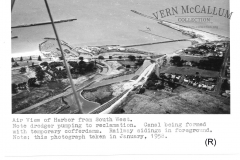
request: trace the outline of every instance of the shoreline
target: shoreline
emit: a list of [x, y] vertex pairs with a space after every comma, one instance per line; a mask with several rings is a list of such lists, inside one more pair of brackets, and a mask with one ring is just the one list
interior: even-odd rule
[[39, 56], [39, 54], [42, 58], [46, 58], [41, 52], [41, 51], [36, 50], [34, 51], [25, 52], [15, 53], [11, 53], [11, 57], [14, 58], [24, 57], [33, 56]]

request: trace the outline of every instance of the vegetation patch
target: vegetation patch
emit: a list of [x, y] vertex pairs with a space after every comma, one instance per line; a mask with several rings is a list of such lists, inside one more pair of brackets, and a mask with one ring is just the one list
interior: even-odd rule
[[102, 105], [103, 104], [107, 102], [113, 98], [114, 97], [113, 94], [113, 90], [111, 86], [112, 85], [106, 85], [108, 86], [104, 86], [88, 90], [84, 90], [82, 93], [83, 97], [88, 100], [91, 101], [96, 102]]
[[30, 87], [30, 92], [29, 92], [26, 90], [25, 90], [20, 93], [13, 96], [12, 97], [12, 113], [14, 113], [21, 110], [26, 108], [52, 96], [56, 95], [63, 92], [63, 90], [67, 85], [67, 84], [60, 82], [49, 82], [48, 84], [44, 84], [40, 87]]

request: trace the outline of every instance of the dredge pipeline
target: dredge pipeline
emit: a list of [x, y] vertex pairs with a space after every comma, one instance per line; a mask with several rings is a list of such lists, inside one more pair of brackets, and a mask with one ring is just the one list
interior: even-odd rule
[[191, 41], [188, 39], [181, 39], [179, 40], [175, 40], [167, 41], [155, 42], [151, 43], [139, 44], [133, 45], [123, 46], [121, 46], [126, 48], [129, 47], [135, 47], [140, 46], [151, 45], [165, 43], [177, 42], [182, 41]]
[[[20, 25], [11, 27], [12, 28], [16, 28], [29, 27], [41, 25], [47, 25], [52, 23], [50, 22], [43, 22], [39, 23], [29, 24], [24, 25]], [[62, 20], [54, 21], [54, 23], [60, 23], [73, 21], [78, 19], [65, 19], [67, 20]]]

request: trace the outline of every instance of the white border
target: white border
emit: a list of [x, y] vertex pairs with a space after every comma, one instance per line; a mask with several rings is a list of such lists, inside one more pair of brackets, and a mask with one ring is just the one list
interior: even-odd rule
[[[123, 141], [117, 141], [113, 143], [109, 141], [102, 141], [98, 142], [94, 141], [78, 142], [58, 142], [36, 141], [32, 140], [28, 141], [21, 141], [17, 142], [11, 140], [11, 121], [13, 117], [26, 117], [26, 115], [11, 115], [11, 93], [10, 89], [11, 83], [11, 65], [10, 61], [11, 55], [11, 30], [10, 26], [11, 22], [10, 7], [10, 1], [0, 1], [0, 11], [1, 19], [0, 37], [1, 59], [2, 61], [0, 65], [1, 77], [1, 88], [0, 92], [1, 102], [1, 148], [0, 152], [5, 156], [16, 155], [55, 155], [63, 154], [64, 155], [78, 155], [83, 154], [88, 155], [105, 153], [103, 154], [111, 153], [111, 156], [101, 156], [97, 157], [91, 156], [86, 156], [82, 157], [78, 156], [66, 156], [28, 157], [29, 158], [23, 157], [4, 157], [4, 159], [64, 159], [68, 158], [75, 159], [94, 159], [98, 158], [103, 159], [124, 159], [129, 158], [129, 155], [119, 155], [118, 152], [123, 152], [131, 154], [141, 154], [139, 155], [131, 155], [130, 159], [147, 159], [145, 158], [160, 159], [159, 155], [151, 155], [151, 153], [158, 152], [161, 156], [162, 159], [217, 159], [238, 159], [240, 151], [239, 146], [240, 142], [239, 139], [239, 118], [240, 112], [239, 97], [239, 78], [240, 80], [239, 68], [240, 55], [239, 46], [240, 24], [240, 18], [239, 10], [240, 2], [236, 0], [231, 0], [230, 9], [234, 12], [231, 19], [231, 30], [230, 34], [231, 42], [231, 107], [231, 115], [130, 115], [136, 121], [142, 121], [142, 119], [153, 122], [158, 121], [193, 121], [206, 121], [217, 133], [213, 135], [218, 139], [219, 147], [215, 149], [211, 149], [207, 150], [201, 146], [201, 140], [205, 138], [205, 134], [198, 137], [185, 136], [185, 139], [180, 140], [176, 138], [170, 139], [167, 143], [159, 141], [140, 142], [136, 141], [127, 142]], [[37, 118], [50, 117], [49, 115], [33, 115]], [[64, 117], [80, 117], [77, 115], [67, 115]], [[190, 141], [194, 142], [199, 141], [199, 147], [197, 147], [195, 143], [191, 143]], [[62, 115], [54, 115], [54, 117], [62, 117]], [[173, 150], [176, 155], [171, 155]], [[82, 117], [90, 116], [88, 115], [83, 115]], [[176, 144], [176, 142], [181, 142], [181, 144]], [[200, 155], [201, 152], [206, 155]], [[197, 150], [199, 154], [195, 154]], [[145, 153], [147, 155], [140, 155]], [[211, 155], [213, 154], [220, 154], [218, 155]], [[93, 114], [91, 117], [95, 117]], [[128, 115], [124, 115], [126, 118]], [[183, 155], [180, 153], [186, 153]], [[109, 116], [114, 117], [114, 115]]]

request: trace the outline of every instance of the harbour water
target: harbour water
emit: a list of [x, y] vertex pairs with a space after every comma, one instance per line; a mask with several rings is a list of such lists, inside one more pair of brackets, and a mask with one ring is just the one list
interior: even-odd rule
[[[106, 0], [102, 1], [96, 0], [50, 0], [49, 3], [53, 16], [54, 20], [59, 20], [63, 19], [76, 18], [76, 21], [56, 24], [60, 38], [72, 45], [76, 46], [105, 45], [112, 44], [125, 45], [165, 41], [166, 39], [138, 31], [141, 30], [147, 30], [148, 27], [152, 33], [173, 39], [182, 39], [187, 37], [179, 32], [159, 24], [155, 21], [142, 17], [131, 12], [131, 10], [135, 10], [151, 16], [154, 16], [151, 14], [162, 9], [169, 8], [176, 6], [189, 5], [193, 4], [192, 0], [177, 1], [175, 0], [130, 0], [126, 1], [118, 0]], [[43, 42], [45, 37], [54, 37], [53, 29], [51, 25], [44, 25], [42, 26], [38, 26], [12, 29], [12, 36], [18, 36], [18, 39], [12, 39], [12, 54], [37, 51], [40, 43]], [[44, 1], [34, 0], [22, 0], [20, 1], [16, 1], [12, 14], [12, 26], [49, 21], [49, 17], [45, 6]], [[226, 36], [229, 36], [229, 20], [225, 18], [217, 16], [211, 18], [212, 24], [202, 24], [190, 22], [186, 23], [178, 23], [180, 24], [190, 26], [198, 26], [209, 25], [216, 26], [219, 28], [201, 28], [204, 30], [219, 34]], [[180, 42], [178, 43], [170, 44], [166, 46], [166, 44], [151, 46], [146, 46], [142, 49], [158, 52], [171, 52], [180, 47], [184, 47], [188, 45], [187, 42]], [[194, 0], [194, 4], [209, 6], [215, 6], [219, 8], [229, 9], [229, 5], [227, 0], [219, 0], [218, 2], [205, 0]], [[179, 20], [174, 16], [169, 16], [163, 19], [173, 22], [177, 22]]]

